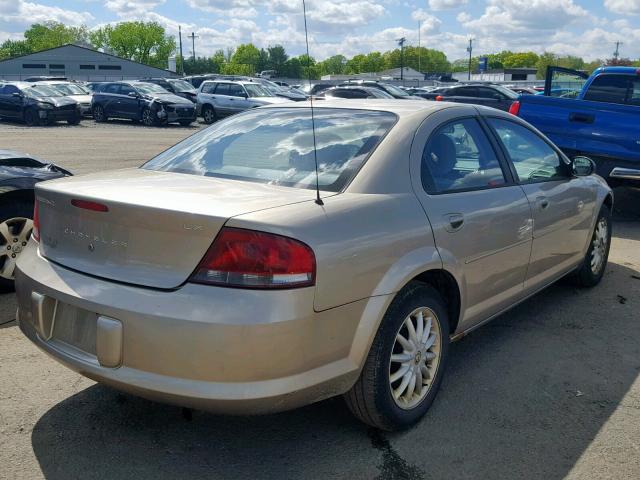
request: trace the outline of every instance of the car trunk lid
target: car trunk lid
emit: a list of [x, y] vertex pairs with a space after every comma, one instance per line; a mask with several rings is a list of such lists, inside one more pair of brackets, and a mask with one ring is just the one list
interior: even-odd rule
[[68, 268], [107, 279], [155, 288], [169, 289], [178, 287], [188, 279], [228, 218], [241, 214], [314, 199], [315, 192], [309, 190], [275, 186], [266, 184], [137, 169], [127, 169], [113, 172], [66, 178], [37, 185], [36, 192], [40, 210], [40, 252], [44, 257]]

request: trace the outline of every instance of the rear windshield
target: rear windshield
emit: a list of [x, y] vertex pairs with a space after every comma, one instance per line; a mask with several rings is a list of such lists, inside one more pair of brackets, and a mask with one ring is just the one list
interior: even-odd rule
[[[143, 165], [144, 169], [200, 175], [311, 189], [315, 188], [316, 180], [311, 115], [310, 108], [279, 108], [275, 109], [258, 109], [233, 116], [191, 136]], [[365, 160], [396, 121], [396, 116], [388, 112], [321, 108], [314, 110], [318, 171], [318, 181], [320, 189], [328, 191], [339, 191], [351, 180]]]

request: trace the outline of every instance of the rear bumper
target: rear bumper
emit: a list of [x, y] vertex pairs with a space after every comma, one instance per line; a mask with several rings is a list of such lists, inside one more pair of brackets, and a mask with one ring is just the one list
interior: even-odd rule
[[[356, 381], [366, 350], [353, 347], [365, 310], [384, 308], [387, 297], [377, 297], [321, 312], [313, 312], [313, 288], [270, 292], [219, 288], [188, 284], [176, 291], [161, 291], [119, 284], [86, 276], [63, 268], [40, 257], [31, 241], [20, 259], [16, 273], [19, 327], [30, 340], [61, 363], [90, 378], [128, 392], [159, 401], [231, 414], [264, 413], [290, 409], [346, 392]], [[74, 345], [63, 342], [57, 330], [68, 318], [50, 312], [63, 305], [88, 314], [94, 320], [107, 318], [80, 333], [83, 341]], [[43, 298], [50, 303], [44, 305], [37, 300]], [[373, 332], [364, 332], [367, 340]]]

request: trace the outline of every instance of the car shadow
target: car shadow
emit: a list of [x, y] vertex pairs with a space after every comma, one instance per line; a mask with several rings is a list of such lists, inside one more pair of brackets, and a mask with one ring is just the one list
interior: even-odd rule
[[136, 478], [157, 480], [166, 478], [283, 479], [337, 478], [356, 479], [486, 478], [497, 479], [530, 478], [562, 478], [574, 466], [621, 401], [640, 372], [639, 348], [640, 326], [636, 315], [640, 284], [627, 279], [638, 271], [611, 262], [601, 286], [585, 291], [564, 283], [555, 285], [452, 345], [449, 369], [432, 409], [417, 426], [406, 432], [390, 434], [377, 432], [354, 421], [341, 399], [333, 399], [290, 412], [260, 417], [226, 417], [198, 411], [192, 412], [119, 393], [101, 385], [92, 386], [55, 405], [38, 420], [32, 434], [32, 446], [46, 479]]

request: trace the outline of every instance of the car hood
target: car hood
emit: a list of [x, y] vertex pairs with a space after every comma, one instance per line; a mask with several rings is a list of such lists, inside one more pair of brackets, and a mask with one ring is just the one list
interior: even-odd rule
[[172, 93], [167, 93], [165, 94], [158, 94], [148, 95], [148, 98], [154, 101], [166, 104], [183, 104], [188, 106], [194, 103], [187, 99], [183, 97], [176, 95]]
[[286, 103], [291, 102], [291, 100], [287, 98], [274, 96], [276, 97], [256, 97], [250, 98], [250, 100], [263, 105], [271, 104]]
[[75, 100], [79, 103], [84, 104], [91, 103], [92, 99], [92, 95], [88, 94], [80, 94], [76, 95], [70, 95], [69, 97]]
[[74, 99], [65, 95], [64, 97], [38, 97], [33, 99], [42, 103], [48, 103], [52, 104], [57, 107], [79, 103]]
[[0, 150], [0, 181], [17, 178], [34, 178], [38, 180], [47, 180], [64, 176], [72, 176], [70, 172], [54, 164], [40, 161], [29, 156], [14, 152]]

